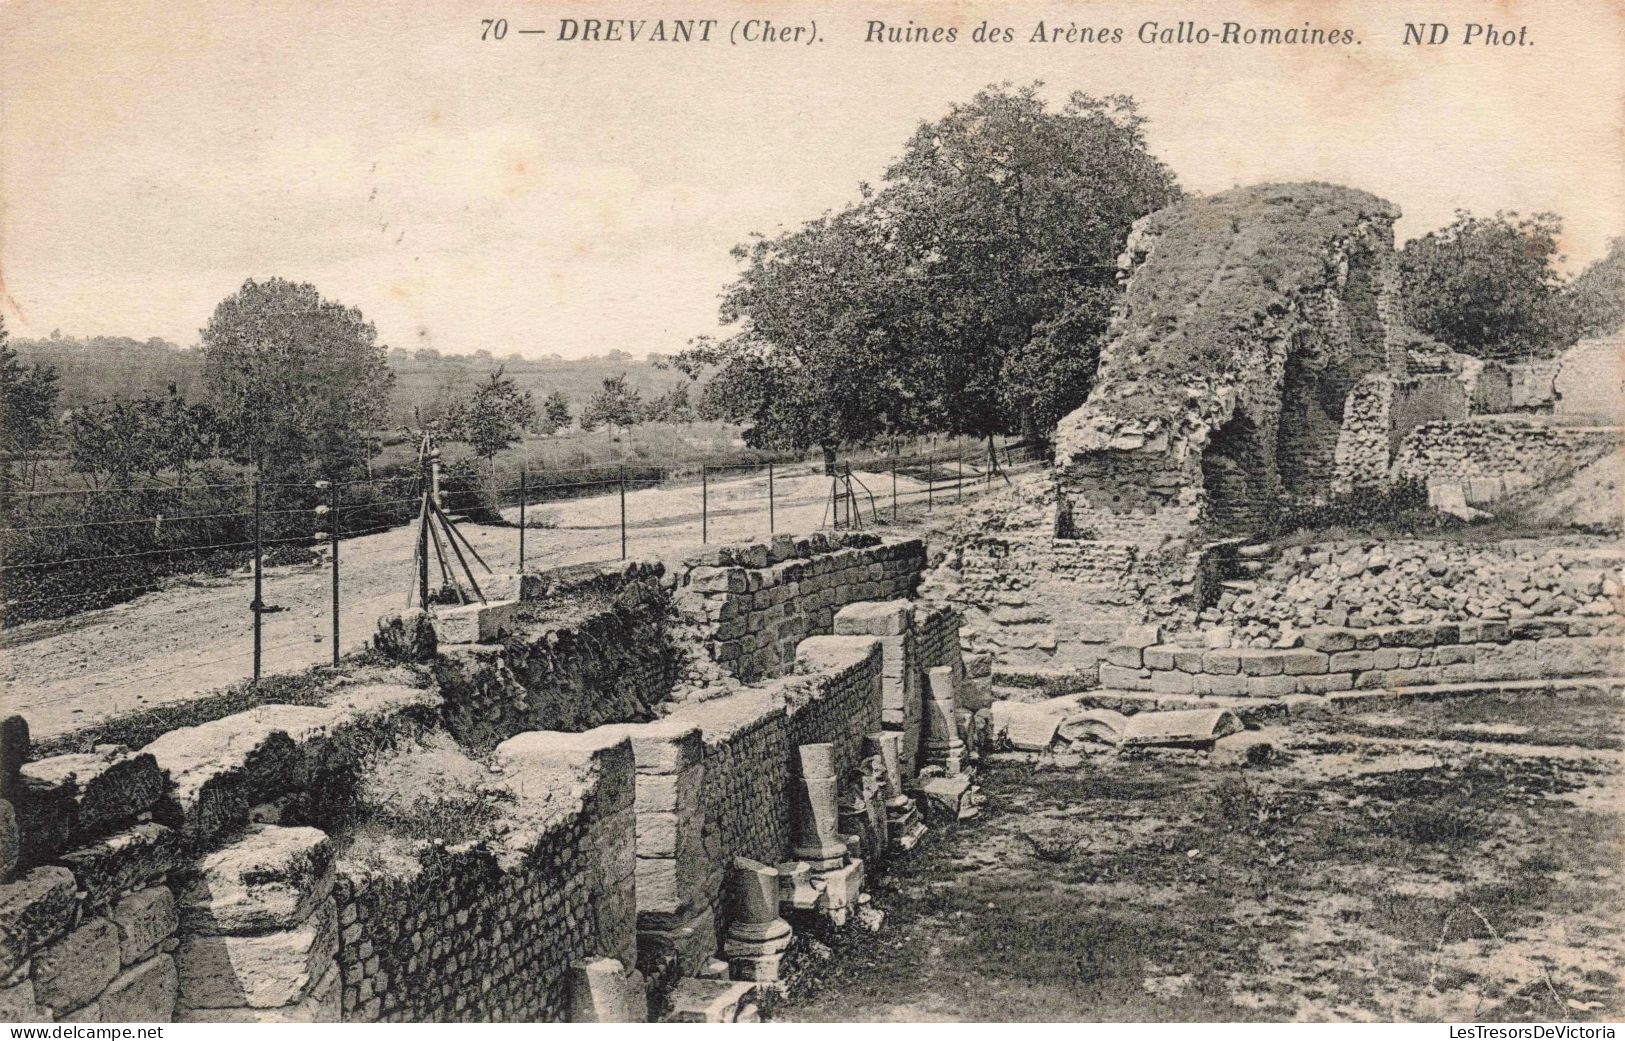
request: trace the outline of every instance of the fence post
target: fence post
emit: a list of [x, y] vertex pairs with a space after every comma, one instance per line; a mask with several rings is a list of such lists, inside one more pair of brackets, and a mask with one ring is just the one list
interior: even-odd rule
[[925, 477], [927, 485], [927, 503], [928, 513], [933, 509], [934, 478], [934, 438], [928, 449], [925, 470]]
[[898, 516], [898, 490], [897, 479], [898, 457], [898, 446], [894, 437], [892, 442], [891, 475], [892, 522], [896, 523]]
[[526, 512], [527, 488], [527, 469], [522, 465], [520, 476], [519, 493], [520, 493], [519, 518], [518, 570], [523, 573], [525, 558]]
[[774, 464], [770, 461], [768, 465], [768, 488], [769, 522], [770, 535], [775, 532], [774, 469]]
[[702, 544], [708, 543], [708, 479], [707, 468], [703, 464], [701, 473], [702, 481]]
[[962, 501], [963, 480], [963, 457], [964, 453], [963, 436], [958, 440], [957, 461], [956, 484], [956, 494], [955, 501], [957, 503]]
[[619, 468], [620, 532], [620, 557], [624, 560], [627, 554], [626, 506], [626, 477], [624, 463]]
[[330, 535], [332, 578], [332, 664], [337, 667], [340, 662], [340, 593], [339, 548], [339, 486], [336, 479], [330, 483]]
[[262, 540], [261, 509], [262, 477], [256, 465], [253, 488], [254, 592], [251, 608], [253, 619], [253, 680], [256, 685], [261, 678], [262, 660]]

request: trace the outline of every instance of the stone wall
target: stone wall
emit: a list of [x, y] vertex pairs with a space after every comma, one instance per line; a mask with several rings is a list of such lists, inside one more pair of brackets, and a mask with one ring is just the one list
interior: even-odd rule
[[1563, 354], [1558, 360], [1559, 367], [1554, 380], [1554, 412], [1591, 417], [1600, 422], [1615, 424], [1625, 423], [1625, 336], [1617, 335], [1583, 340]]
[[1561, 364], [1555, 359], [1541, 359], [1524, 362], [1485, 361], [1479, 370], [1474, 388], [1472, 410], [1479, 414], [1494, 414], [1551, 411], [1555, 395], [1554, 380]]
[[633, 562], [625, 565], [576, 567], [524, 576], [520, 598], [503, 622], [503, 637], [479, 642], [441, 642], [431, 670], [444, 702], [443, 717], [447, 728], [464, 743], [487, 748], [516, 733], [531, 730], [585, 730], [606, 723], [655, 718], [657, 707], [671, 695], [682, 656], [671, 626], [671, 582], [659, 564]]
[[1394, 455], [1408, 433], [1424, 423], [1466, 420], [1469, 409], [1466, 387], [1455, 373], [1441, 372], [1396, 377], [1385, 373], [1367, 375], [1358, 381], [1345, 402], [1342, 425], [1336, 444], [1333, 491], [1345, 495], [1363, 488], [1382, 488], [1392, 483]]
[[1281, 498], [1318, 502], [1331, 486], [1345, 400], [1362, 374], [1404, 372], [1403, 347], [1390, 316], [1393, 282], [1392, 205], [1365, 193], [1326, 184], [1260, 185], [1182, 202], [1137, 221], [1124, 257], [1128, 286], [1086, 403], [1059, 423], [1056, 438], [1059, 491], [1054, 533], [1066, 538], [1119, 540], [1154, 546], [1169, 540], [1191, 540], [1198, 530], [1244, 531], [1258, 524]]
[[1394, 690], [1439, 685], [1621, 675], [1624, 620], [1615, 616], [1478, 621], [1364, 628], [1314, 627], [1292, 637], [1293, 647], [1233, 647], [1209, 645], [1224, 640], [1202, 642], [1203, 633], [1178, 643], [1157, 643], [1154, 627], [1142, 638], [1114, 644], [1100, 670], [1101, 689], [1237, 697], [1283, 697], [1291, 695], [1323, 695], [1354, 690]]
[[994, 656], [1003, 670], [1014, 672], [1032, 669], [1091, 670], [1103, 658], [1105, 648], [1125, 627], [1155, 620], [1178, 625], [1194, 618], [1207, 594], [1203, 551], [1147, 547], [1136, 543], [1058, 539], [1045, 531], [1009, 530], [983, 533], [965, 533], [956, 538], [921, 586], [922, 597], [953, 607], [963, 616], [965, 649]]
[[835, 536], [779, 537], [768, 543], [723, 547], [687, 561], [677, 583], [676, 603], [680, 622], [689, 628], [684, 639], [697, 646], [731, 678], [747, 682], [786, 674], [794, 664], [797, 645], [810, 636], [831, 634], [835, 612], [849, 603], [912, 596], [925, 565], [924, 545], [918, 539], [885, 540], [872, 535], [852, 534]]
[[1431, 496], [1443, 487], [1459, 488], [1468, 503], [1491, 503], [1502, 496], [1546, 483], [1621, 447], [1621, 428], [1567, 426], [1513, 417], [1485, 417], [1458, 423], [1428, 423], [1414, 429], [1401, 444], [1394, 458], [1393, 473], [1397, 479], [1414, 481], [1427, 486]]

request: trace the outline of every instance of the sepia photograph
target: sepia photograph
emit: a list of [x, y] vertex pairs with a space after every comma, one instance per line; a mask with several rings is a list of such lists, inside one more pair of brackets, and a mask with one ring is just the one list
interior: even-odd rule
[[1436, 1038], [1612, 1038], [1625, 998], [1625, 8], [1606, 0], [379, 0], [0, 0], [0, 1016], [11, 1038], [198, 1038], [247, 1024], [796, 1024], [1085, 1023], [1140, 1040], [1234, 1023], [1428, 1025]]

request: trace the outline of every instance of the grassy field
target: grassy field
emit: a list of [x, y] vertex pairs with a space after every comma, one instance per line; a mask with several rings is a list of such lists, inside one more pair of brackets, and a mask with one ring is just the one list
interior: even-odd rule
[[1280, 736], [1285, 759], [1259, 768], [1219, 767], [1193, 752], [1138, 758], [1092, 756], [1078, 763], [1005, 762], [984, 772], [985, 813], [965, 826], [937, 829], [914, 859], [889, 869], [874, 898], [889, 918], [882, 933], [845, 939], [809, 990], [772, 1010], [781, 1020], [1112, 1020], [1474, 1021], [1612, 1019], [1624, 1012], [1625, 931], [1621, 926], [1620, 706], [1602, 698], [1407, 704], [1378, 715], [1319, 722], [1294, 721]]

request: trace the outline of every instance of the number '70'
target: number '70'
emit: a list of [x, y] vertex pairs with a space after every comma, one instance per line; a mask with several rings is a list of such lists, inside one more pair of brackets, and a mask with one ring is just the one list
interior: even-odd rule
[[508, 30], [508, 24], [505, 18], [481, 19], [482, 31], [481, 40], [503, 40]]

